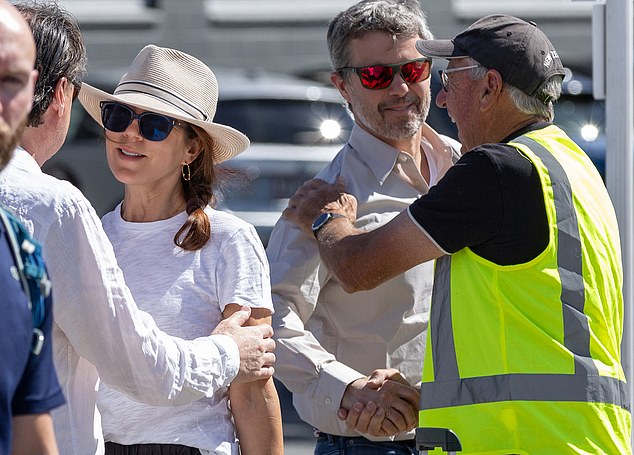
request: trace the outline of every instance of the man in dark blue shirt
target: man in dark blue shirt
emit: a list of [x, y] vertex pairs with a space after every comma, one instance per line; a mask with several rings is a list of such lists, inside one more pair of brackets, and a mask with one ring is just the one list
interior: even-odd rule
[[[0, 409], [0, 454], [8, 453], [49, 455], [58, 454], [50, 411], [65, 401], [53, 366], [51, 341], [52, 305], [49, 289], [42, 289], [42, 300], [36, 299], [38, 304], [32, 307], [38, 311], [37, 318], [33, 316], [30, 296], [37, 296], [39, 289], [27, 295], [28, 285], [22, 273], [20, 248], [26, 248], [25, 256], [38, 252], [34, 242], [23, 243], [10, 240], [15, 231], [7, 216], [2, 216], [0, 224], [0, 327]], [[4, 0], [0, 0], [0, 171], [6, 165], [24, 129], [27, 116], [31, 108], [37, 72], [34, 68], [35, 56], [35, 46], [30, 29], [16, 9]]]
[[[10, 423], [13, 419], [16, 443], [27, 442], [33, 437], [31, 424], [43, 419], [50, 419], [47, 413], [53, 408], [62, 404], [64, 400], [53, 366], [51, 345], [52, 305], [50, 294], [44, 299], [43, 320], [38, 329], [43, 339], [39, 353], [36, 349], [40, 339], [34, 338], [32, 316], [28, 298], [23, 288], [16, 266], [8, 229], [4, 223], [0, 223], [0, 287], [2, 294], [0, 301], [0, 311], [3, 316], [0, 320], [0, 358], [3, 364], [0, 376], [0, 453], [7, 453], [11, 442]], [[21, 429], [27, 430], [24, 441], [19, 438]]]

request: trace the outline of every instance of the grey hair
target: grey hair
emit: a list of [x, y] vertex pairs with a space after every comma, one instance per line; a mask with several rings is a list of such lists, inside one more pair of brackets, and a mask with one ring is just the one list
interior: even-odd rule
[[[559, 75], [555, 75], [550, 78], [540, 86], [535, 96], [529, 95], [511, 84], [504, 82], [504, 87], [507, 91], [516, 108], [522, 113], [544, 119], [550, 122], [554, 121], [554, 109], [553, 102], [557, 100], [561, 94], [561, 88], [563, 77]], [[481, 65], [472, 69], [470, 75], [471, 79], [474, 80], [484, 77], [488, 69], [475, 60], [470, 58], [471, 63]], [[549, 100], [545, 103], [541, 99]]]
[[362, 0], [336, 15], [330, 22], [327, 34], [327, 41], [332, 67], [336, 70], [350, 65], [350, 55], [349, 44], [354, 39], [359, 38], [367, 32], [379, 31], [391, 34], [394, 39], [402, 37], [410, 38], [417, 37], [423, 39], [433, 39], [432, 34], [428, 27], [425, 15], [418, 0]]

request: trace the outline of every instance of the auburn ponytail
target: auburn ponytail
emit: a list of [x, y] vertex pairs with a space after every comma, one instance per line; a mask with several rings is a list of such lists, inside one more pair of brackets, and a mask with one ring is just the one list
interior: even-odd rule
[[215, 183], [215, 172], [213, 160], [213, 139], [202, 129], [192, 125], [188, 125], [187, 130], [195, 145], [200, 147], [200, 152], [196, 159], [189, 164], [192, 178], [188, 181], [181, 179], [187, 203], [186, 212], [188, 216], [186, 221], [174, 236], [174, 243], [185, 250], [194, 251], [202, 248], [211, 239], [211, 224], [205, 209], [208, 205], [215, 206], [216, 200], [213, 191]]

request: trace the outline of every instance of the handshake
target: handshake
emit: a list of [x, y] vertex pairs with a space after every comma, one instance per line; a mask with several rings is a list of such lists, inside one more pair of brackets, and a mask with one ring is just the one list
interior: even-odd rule
[[[338, 413], [339, 418], [345, 422], [349, 429], [374, 436], [390, 436], [409, 431], [417, 426], [420, 395], [419, 390], [411, 385], [396, 369], [377, 369], [369, 377], [357, 379], [348, 385], [343, 395]], [[219, 323], [213, 333], [231, 337], [238, 346], [240, 354], [240, 369], [234, 381], [240, 383], [269, 379], [274, 373], [275, 353], [274, 355], [275, 343], [272, 337], [273, 331], [270, 325], [262, 324], [251, 326], [244, 326], [250, 315], [250, 308], [244, 307]]]
[[348, 385], [341, 401], [341, 406], [338, 412], [338, 417], [345, 422], [349, 429], [374, 436], [391, 436], [414, 429], [417, 425], [420, 396], [419, 390], [409, 384], [405, 378], [395, 369], [377, 369], [367, 378], [361, 378]]

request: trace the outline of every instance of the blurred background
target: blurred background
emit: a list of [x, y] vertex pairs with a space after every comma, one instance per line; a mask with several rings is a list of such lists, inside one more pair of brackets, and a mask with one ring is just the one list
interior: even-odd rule
[[[335, 14], [355, 2], [349, 0], [60, 0], [58, 2], [77, 16], [84, 32], [89, 54], [89, 68], [91, 72], [101, 71], [128, 64], [144, 44], [151, 42], [161, 45], [176, 47], [197, 56], [214, 67], [234, 67], [282, 72], [311, 77], [330, 68], [325, 40], [325, 33], [328, 22]], [[576, 69], [589, 68], [591, 56], [590, 13], [593, 2], [563, 0], [426, 0], [420, 1], [428, 16], [430, 27], [437, 38], [449, 38], [483, 15], [496, 12], [511, 14], [536, 21], [552, 40], [566, 64]]]
[[[253, 143], [252, 148], [229, 165], [245, 170], [247, 177], [244, 181], [227, 189], [223, 207], [238, 212], [256, 225], [266, 245], [270, 229], [295, 188], [331, 159], [346, 139], [352, 122], [338, 94], [329, 84], [330, 65], [325, 40], [328, 22], [335, 14], [353, 4], [351, 0], [57, 0], [78, 18], [86, 41], [88, 56], [87, 82], [110, 92], [140, 49], [149, 43], [180, 49], [202, 59], [216, 72], [220, 85], [220, 100], [216, 121], [236, 127], [247, 134]], [[497, 12], [511, 14], [535, 21], [549, 36], [569, 69], [562, 98], [558, 104], [556, 120], [587, 152], [602, 173], [605, 165], [604, 101], [593, 101], [591, 93], [591, 1], [549, 0], [420, 0], [433, 33], [438, 38], [449, 38], [483, 15]], [[77, 103], [70, 133], [64, 148], [43, 168], [48, 172], [75, 183], [91, 201], [101, 216], [121, 200], [121, 187], [111, 176], [105, 164], [100, 130]], [[433, 104], [428, 122], [440, 132], [455, 136], [455, 129], [443, 110]], [[435, 69], [432, 73], [432, 97], [439, 88]], [[446, 63], [440, 60], [433, 64], [440, 70]]]
[[[242, 177], [226, 188], [221, 206], [254, 224], [265, 246], [271, 229], [294, 190], [304, 181], [312, 177], [335, 155], [347, 138], [353, 121], [338, 93], [329, 84], [330, 65], [325, 39], [328, 22], [337, 13], [355, 2], [350, 0], [58, 0], [59, 4], [77, 17], [83, 32], [88, 52], [88, 83], [110, 92], [140, 49], [150, 43], [180, 49], [201, 59], [213, 69], [219, 79], [220, 99], [215, 121], [233, 126], [247, 134], [252, 142], [252, 148], [224, 165], [239, 170]], [[564, 86], [564, 94], [556, 107], [556, 122], [583, 147], [603, 174], [605, 163], [605, 114], [603, 101], [594, 101], [591, 92], [591, 1], [546, 0], [420, 0], [432, 31], [437, 38], [450, 38], [480, 17], [492, 13], [505, 13], [535, 21], [551, 39], [569, 71]], [[100, 216], [109, 211], [122, 199], [122, 186], [110, 175], [104, 155], [102, 132], [76, 102], [69, 136], [61, 151], [44, 166], [46, 172], [71, 181], [91, 200]], [[312, 454], [312, 429], [300, 421], [293, 409], [289, 392], [278, 383], [282, 403], [288, 454]], [[438, 131], [455, 137], [455, 129], [442, 109], [437, 109], [433, 104], [428, 122]], [[432, 72], [432, 97], [438, 92], [437, 70]], [[443, 69], [445, 61], [434, 62], [435, 69]]]

